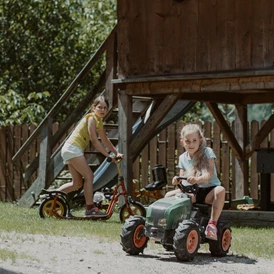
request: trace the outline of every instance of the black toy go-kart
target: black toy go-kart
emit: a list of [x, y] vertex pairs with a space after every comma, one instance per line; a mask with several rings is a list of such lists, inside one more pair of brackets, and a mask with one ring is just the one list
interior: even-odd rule
[[199, 189], [197, 185], [191, 185], [185, 181], [186, 177], [179, 177], [181, 190], [185, 192], [175, 196], [163, 198], [156, 201], [147, 208], [146, 218], [139, 216], [133, 216], [126, 220], [122, 228], [121, 236], [121, 243], [124, 251], [131, 255], [137, 255], [143, 252], [147, 245], [148, 239], [153, 240], [157, 243], [162, 244], [167, 251], [174, 251], [176, 258], [180, 261], [192, 261], [196, 255], [201, 244], [205, 243], [209, 243], [209, 250], [212, 256], [220, 257], [225, 256], [229, 251], [231, 244], [232, 235], [229, 223], [219, 220], [217, 225], [218, 233], [218, 241], [210, 240], [205, 237], [205, 230], [210, 217], [211, 206], [206, 204], [192, 204], [191, 199], [186, 193], [192, 193], [196, 194]]

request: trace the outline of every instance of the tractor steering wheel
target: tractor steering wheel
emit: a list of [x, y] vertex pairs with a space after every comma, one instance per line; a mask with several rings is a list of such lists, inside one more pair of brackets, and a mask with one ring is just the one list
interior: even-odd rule
[[178, 186], [182, 191], [182, 192], [186, 193], [190, 193], [196, 195], [199, 189], [198, 184], [193, 184], [193, 185], [185, 182], [183, 181], [187, 180], [187, 177], [182, 177], [180, 176], [176, 179], [181, 182], [178, 185]]

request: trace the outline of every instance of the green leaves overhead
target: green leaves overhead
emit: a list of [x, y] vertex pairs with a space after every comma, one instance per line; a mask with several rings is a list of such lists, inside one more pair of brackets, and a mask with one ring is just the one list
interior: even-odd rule
[[[0, 114], [0, 125], [6, 125], [20, 123], [39, 123], [64, 92], [98, 47], [106, 38], [116, 23], [116, 14], [115, 7], [116, 1], [112, 0], [98, 1], [91, 1], [69, 0], [65, 1], [47, 0], [1, 0], [0, 11], [1, 22], [0, 35], [0, 50], [1, 54], [0, 65], [0, 101], [1, 105]], [[79, 93], [75, 94], [76, 98], [82, 95], [90, 86], [102, 68], [100, 67], [90, 75], [86, 85], [81, 86]], [[77, 106], [73, 97], [71, 101], [65, 108], [63, 115]]]

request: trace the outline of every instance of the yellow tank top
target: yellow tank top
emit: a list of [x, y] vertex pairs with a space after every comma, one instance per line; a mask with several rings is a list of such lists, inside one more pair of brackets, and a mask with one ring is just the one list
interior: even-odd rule
[[90, 138], [88, 130], [88, 121], [89, 117], [93, 117], [96, 123], [96, 130], [98, 134], [98, 130], [102, 129], [104, 125], [103, 120], [97, 117], [94, 113], [89, 113], [91, 114], [87, 114], [80, 122], [74, 130], [71, 135], [66, 142], [70, 144], [71, 144], [75, 145], [79, 147], [84, 151], [88, 144], [89, 144]]

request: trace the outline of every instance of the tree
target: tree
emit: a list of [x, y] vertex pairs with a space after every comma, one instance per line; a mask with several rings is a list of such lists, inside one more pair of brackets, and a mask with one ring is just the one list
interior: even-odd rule
[[[64, 92], [72, 81], [109, 33], [116, 23], [115, 0], [109, 0], [105, 1], [57, 0], [1, 0], [0, 12], [1, 16], [0, 45], [1, 54], [0, 69], [0, 125], [5, 125], [27, 123], [39, 123]], [[86, 85], [81, 86], [70, 102], [64, 108], [64, 115], [73, 108], [78, 97], [82, 95], [88, 87], [88, 83], [92, 83], [103, 68], [99, 65], [97, 69], [90, 75]]]

